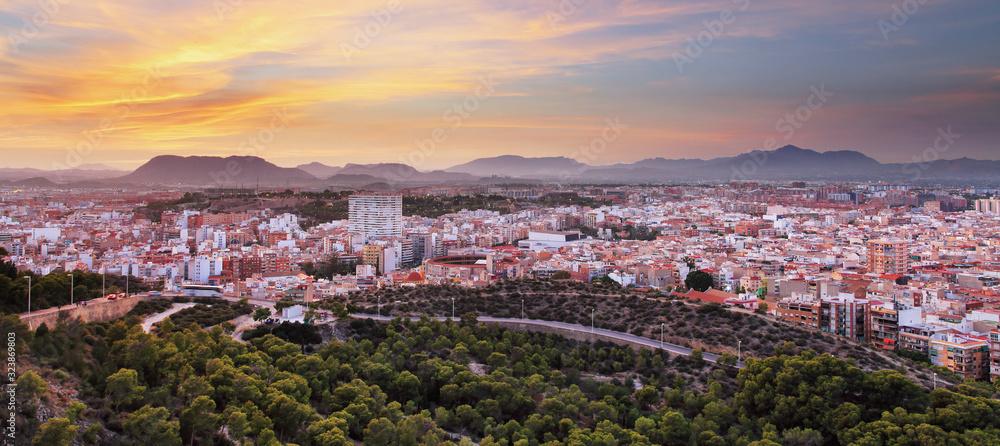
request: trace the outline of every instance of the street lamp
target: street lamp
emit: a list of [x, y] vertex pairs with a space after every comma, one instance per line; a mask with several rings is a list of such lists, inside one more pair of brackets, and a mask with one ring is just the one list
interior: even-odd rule
[[521, 319], [524, 320], [524, 301], [525, 300], [521, 299]]
[[592, 308], [592, 333], [594, 333], [595, 329], [594, 331], [595, 324], [594, 322], [595, 318], [595, 313], [596, 309], [594, 308]]
[[377, 295], [378, 300], [377, 309], [377, 319], [380, 319], [381, 315], [380, 311], [381, 301], [381, 296], [379, 295]]
[[933, 372], [933, 388], [936, 389], [936, 379], [937, 373], [935, 372]]
[[661, 323], [661, 331], [660, 348], [663, 349], [663, 344], [664, 344], [663, 340], [664, 334], [664, 323]]
[[455, 316], [455, 299], [453, 296], [452, 300], [453, 306], [452, 316], [452, 320], [454, 320]]
[[741, 359], [741, 340], [738, 340], [738, 363]]

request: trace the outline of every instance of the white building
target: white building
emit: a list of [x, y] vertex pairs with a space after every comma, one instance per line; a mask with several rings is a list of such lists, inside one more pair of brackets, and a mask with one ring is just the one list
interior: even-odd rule
[[351, 195], [349, 199], [349, 232], [363, 235], [368, 238], [385, 237], [402, 237], [402, 197], [398, 195]]

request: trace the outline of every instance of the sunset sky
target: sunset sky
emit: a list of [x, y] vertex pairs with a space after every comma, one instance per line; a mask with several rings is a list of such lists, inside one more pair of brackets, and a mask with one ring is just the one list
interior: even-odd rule
[[[0, 0], [0, 167], [49, 167], [98, 163], [129, 170], [157, 155], [257, 155], [284, 167], [315, 161], [332, 164], [406, 161], [423, 170], [443, 168], [477, 158], [503, 154], [574, 157], [589, 164], [611, 164], [653, 157], [708, 158], [761, 149], [766, 138], [815, 150], [859, 150], [882, 162], [907, 162], [933, 144], [940, 127], [962, 136], [941, 158], [1000, 159], [1000, 2], [993, 0], [930, 0], [924, 4], [886, 0], [846, 0], [822, 2], [743, 0], [675, 1], [519, 0], [336, 1], [190, 0], [150, 1]], [[578, 149], [601, 136], [609, 120], [628, 126], [593, 159], [581, 159]], [[821, 105], [791, 135], [776, 128], [779, 120], [810, 102]], [[436, 129], [440, 142], [421, 153], [416, 141], [432, 139]], [[823, 104], [808, 98], [820, 87], [833, 94]]]

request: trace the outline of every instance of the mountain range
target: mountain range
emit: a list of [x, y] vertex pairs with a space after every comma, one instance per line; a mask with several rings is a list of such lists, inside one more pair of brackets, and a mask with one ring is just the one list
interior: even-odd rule
[[52, 171], [29, 169], [0, 168], [0, 184], [45, 187], [49, 182], [85, 185], [155, 185], [172, 184], [198, 186], [248, 187], [261, 186], [312, 187], [334, 186], [349, 187], [404, 185], [542, 181], [566, 183], [647, 183], [794, 180], [864, 181], [877, 180], [906, 182], [922, 180], [937, 181], [1000, 182], [1000, 161], [971, 159], [937, 160], [920, 163], [881, 163], [857, 151], [838, 151], [818, 152], [789, 145], [770, 151], [754, 151], [734, 156], [708, 159], [668, 159], [660, 157], [610, 165], [589, 165], [567, 157], [547, 157], [531, 158], [509, 155], [478, 159], [441, 170], [421, 171], [409, 165], [396, 163], [330, 165], [314, 162], [291, 168], [277, 166], [259, 157], [245, 156], [216, 157], [212, 156], [183, 157], [170, 155], [156, 156], [132, 172], [110, 169], [105, 166], [81, 166], [75, 169]]

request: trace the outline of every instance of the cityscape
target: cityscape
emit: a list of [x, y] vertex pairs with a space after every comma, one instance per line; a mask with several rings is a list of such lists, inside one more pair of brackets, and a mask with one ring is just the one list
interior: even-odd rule
[[794, 2], [702, 1], [405, 2], [284, 5], [243, 1], [98, 3], [0, 1], [0, 95], [8, 106], [0, 114], [0, 329], [7, 337], [0, 440], [9, 445], [453, 446], [706, 445], [717, 446], [1000, 445], [1000, 176], [998, 4], [985, 1], [801, 5]]

